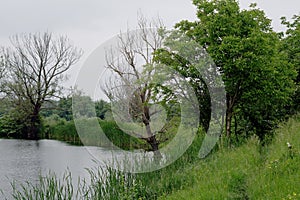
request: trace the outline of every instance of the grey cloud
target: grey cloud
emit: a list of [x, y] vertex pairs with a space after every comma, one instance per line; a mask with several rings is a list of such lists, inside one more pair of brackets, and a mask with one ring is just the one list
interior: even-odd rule
[[[93, 22], [97, 21], [107, 26], [111, 23], [117, 27], [119, 22], [126, 23], [126, 20], [136, 18], [136, 15], [139, 9], [153, 15], [153, 13], [164, 13], [174, 15], [184, 16], [186, 13], [186, 6], [180, 6], [181, 4], [188, 5], [182, 0], [175, 1], [167, 0], [162, 1], [156, 0], [149, 1], [141, 0], [77, 0], [14, 0], [6, 1], [2, 0], [1, 2], [0, 23], [2, 25], [0, 35], [5, 35], [20, 32], [34, 32], [47, 29], [53, 30], [60, 29], [93, 29]], [[190, 9], [192, 9], [192, 5], [189, 5]], [[181, 9], [183, 13], [179, 13]]]

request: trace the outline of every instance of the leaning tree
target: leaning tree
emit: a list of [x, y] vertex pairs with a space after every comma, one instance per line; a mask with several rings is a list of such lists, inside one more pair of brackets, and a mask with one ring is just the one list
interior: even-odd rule
[[142, 16], [139, 20], [139, 30], [135, 31], [129, 31], [124, 34], [119, 34], [117, 46], [107, 50], [106, 55], [106, 67], [112, 72], [112, 76], [106, 80], [104, 91], [112, 103], [112, 109], [114, 114], [116, 114], [117, 121], [139, 123], [141, 124], [140, 131], [131, 131], [131, 134], [144, 140], [150, 145], [150, 148], [158, 158], [162, 156], [159, 151], [159, 142], [156, 136], [155, 125], [153, 125], [153, 118], [158, 112], [152, 110], [153, 99], [155, 95], [150, 80], [154, 73], [154, 70], [149, 70], [145, 74], [147, 67], [154, 65], [153, 54], [156, 50], [162, 46], [162, 37], [157, 30], [162, 26], [158, 20], [158, 22], [148, 23]]
[[24, 137], [28, 139], [38, 139], [41, 125], [41, 121], [39, 115], [44, 102], [52, 98], [57, 97], [62, 88], [60, 82], [64, 79], [66, 71], [78, 61], [82, 54], [82, 51], [73, 46], [70, 42], [67, 37], [61, 36], [56, 38], [51, 33], [45, 32], [46, 33], [26, 34], [15, 35], [11, 39], [12, 47], [4, 48], [1, 56], [4, 61], [0, 64], [7, 69], [6, 79], [4, 84], [4, 90], [7, 96], [12, 102], [15, 108], [26, 117], [25, 132]]

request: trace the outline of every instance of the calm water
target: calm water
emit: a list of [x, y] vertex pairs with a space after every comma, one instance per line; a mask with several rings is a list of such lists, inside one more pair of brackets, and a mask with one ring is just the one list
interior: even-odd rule
[[[73, 180], [77, 183], [78, 176], [88, 178], [88, 174], [85, 168], [97, 167], [100, 164], [96, 164], [92, 157], [84, 147], [80, 146], [72, 146], [62, 142], [50, 140], [31, 141], [21, 140], [10, 140], [0, 139], [0, 189], [6, 194], [11, 193], [12, 189], [10, 183], [14, 180], [18, 182], [30, 181], [31, 182], [38, 180], [39, 174], [48, 174], [49, 171], [54, 172], [59, 176], [63, 176], [67, 169], [72, 173]], [[105, 151], [103, 151], [104, 155]]]

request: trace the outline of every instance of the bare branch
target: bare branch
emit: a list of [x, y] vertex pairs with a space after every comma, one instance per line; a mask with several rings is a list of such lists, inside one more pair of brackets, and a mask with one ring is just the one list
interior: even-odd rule
[[66, 37], [62, 37], [54, 38], [51, 33], [45, 32], [47, 33], [25, 34], [16, 35], [10, 38], [12, 44], [12, 48], [7, 48], [1, 52], [1, 58], [3, 58], [3, 66], [8, 70], [5, 88], [5, 92], [14, 99], [19, 102], [29, 103], [26, 107], [31, 107], [32, 116], [38, 115], [39, 112], [43, 103], [56, 95], [61, 90], [59, 83], [63, 78], [66, 71], [78, 61], [82, 54], [82, 51], [74, 47], [70, 43]]

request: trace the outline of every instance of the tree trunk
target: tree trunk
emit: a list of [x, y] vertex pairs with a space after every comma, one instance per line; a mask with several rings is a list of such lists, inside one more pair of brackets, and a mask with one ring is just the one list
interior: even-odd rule
[[159, 143], [156, 138], [154, 134], [152, 137], [151, 135], [151, 137], [147, 139], [147, 141], [151, 146], [152, 150], [154, 154], [154, 160], [156, 161], [160, 161], [162, 157], [162, 156], [159, 150]]
[[227, 94], [226, 101], [226, 126], [225, 124], [226, 128], [226, 135], [229, 139], [231, 135], [231, 124], [233, 113], [233, 105], [231, 97]]
[[[142, 120], [146, 128], [147, 137], [146, 140], [149, 145], [150, 143], [151, 148], [151, 152], [152, 150], [154, 154], [154, 159], [157, 163], [158, 162], [161, 160], [162, 156], [159, 150], [159, 143], [156, 138], [155, 134], [153, 134], [150, 125], [150, 116], [149, 107], [147, 106], [143, 106], [143, 118]], [[141, 95], [142, 103], [146, 102], [144, 100], [145, 95]]]
[[150, 144], [151, 148], [151, 152], [152, 150], [154, 154], [154, 160], [159, 161], [162, 157], [162, 156], [159, 150], [159, 142], [157, 140], [155, 135], [153, 135], [150, 127], [150, 124], [147, 124], [146, 127], [146, 129], [148, 137], [146, 141]]
[[38, 116], [32, 116], [30, 120], [29, 129], [28, 127], [27, 138], [25, 139], [36, 140], [38, 139], [39, 129], [39, 121]]
[[238, 132], [237, 128], [238, 130], [238, 127], [237, 118], [235, 114], [234, 117], [234, 130], [235, 136], [237, 141], [239, 141]]
[[226, 136], [229, 138], [231, 135], [231, 125], [232, 117], [232, 113], [228, 111], [227, 113], [226, 111]]
[[198, 107], [200, 112], [199, 119], [199, 125], [203, 127], [205, 132], [207, 133], [209, 129], [211, 118], [211, 100], [209, 94], [207, 94], [205, 93], [198, 97], [199, 107]]
[[35, 140], [39, 139], [39, 135], [41, 123], [39, 115], [39, 108], [37, 105], [34, 110], [32, 115], [31, 116], [29, 125], [27, 133], [27, 138], [25, 139]]

